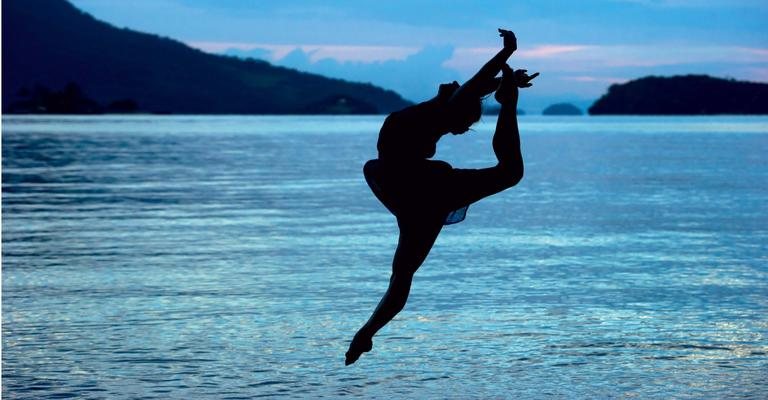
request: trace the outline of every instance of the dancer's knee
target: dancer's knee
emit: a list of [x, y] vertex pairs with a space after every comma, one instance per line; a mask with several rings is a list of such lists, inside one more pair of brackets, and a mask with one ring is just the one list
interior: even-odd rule
[[390, 285], [388, 290], [391, 297], [392, 307], [398, 312], [403, 309], [407, 301], [411, 286], [413, 277], [413, 273], [403, 271], [392, 274]]

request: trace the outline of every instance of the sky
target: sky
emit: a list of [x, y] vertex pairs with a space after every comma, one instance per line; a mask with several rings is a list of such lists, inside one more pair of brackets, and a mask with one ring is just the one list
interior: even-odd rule
[[369, 82], [396, 91], [411, 101], [422, 101], [434, 96], [439, 83], [466, 80], [502, 46], [497, 27], [515, 31], [519, 49], [508, 62], [513, 67], [542, 73], [521, 98], [521, 108], [536, 112], [554, 102], [571, 102], [585, 109], [612, 85], [648, 75], [667, 76], [694, 73], [768, 83], [768, 0], [529, 0], [511, 1], [343, 0], [339, 1], [281, 0], [70, 0], [75, 6], [113, 25], [171, 37], [204, 51], [264, 59], [274, 64], [355, 81]]

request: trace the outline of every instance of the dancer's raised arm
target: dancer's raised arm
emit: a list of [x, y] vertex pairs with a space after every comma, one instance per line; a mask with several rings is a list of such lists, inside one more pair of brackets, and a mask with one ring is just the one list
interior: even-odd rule
[[531, 80], [537, 77], [539, 73], [528, 75], [526, 69], [513, 70], [505, 63], [502, 68], [503, 72], [503, 81], [496, 92], [495, 97], [501, 106], [497, 121], [496, 132], [493, 139], [493, 148], [498, 160], [500, 167], [506, 169], [508, 173], [522, 177], [524, 166], [520, 146], [520, 141], [517, 120], [517, 107], [519, 95], [519, 88], [526, 88], [531, 86]]
[[495, 91], [502, 79], [496, 77], [509, 58], [517, 49], [517, 40], [513, 32], [507, 30], [499, 29], [500, 36], [503, 38], [503, 47], [500, 51], [481, 67], [479, 71], [456, 91], [450, 100], [450, 103], [461, 104], [470, 99], [482, 97]]

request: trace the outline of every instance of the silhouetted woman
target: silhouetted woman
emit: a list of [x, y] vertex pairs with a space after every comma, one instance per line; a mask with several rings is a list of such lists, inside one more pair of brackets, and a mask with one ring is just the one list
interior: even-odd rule
[[[523, 162], [521, 153], [516, 111], [519, 87], [531, 87], [530, 81], [539, 74], [527, 75], [526, 70], [513, 71], [505, 62], [518, 47], [513, 32], [499, 29], [504, 47], [461, 87], [456, 83], [441, 85], [436, 98], [388, 115], [381, 129], [378, 141], [378, 159], [368, 161], [364, 167], [365, 178], [373, 192], [389, 211], [396, 216], [400, 234], [392, 265], [392, 273], [388, 289], [368, 321], [355, 335], [346, 354], [346, 365], [354, 363], [362, 353], [372, 350], [372, 337], [399, 312], [406, 303], [414, 274], [426, 258], [443, 225], [462, 221], [470, 204], [515, 185], [523, 178]], [[496, 166], [483, 169], [454, 169], [446, 162], [428, 159], [435, 155], [437, 141], [445, 134], [463, 134], [480, 119], [482, 98], [496, 90], [495, 99], [502, 105], [492, 143], [498, 162]], [[495, 78], [501, 70], [503, 78]]]

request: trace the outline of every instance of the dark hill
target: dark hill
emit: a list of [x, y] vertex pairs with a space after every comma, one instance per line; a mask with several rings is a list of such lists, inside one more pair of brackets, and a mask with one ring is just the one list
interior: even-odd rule
[[542, 115], [555, 116], [566, 116], [583, 115], [582, 110], [572, 104], [568, 103], [557, 103], [547, 107], [543, 110]]
[[[55, 101], [59, 110], [72, 110], [71, 105], [60, 105], [61, 99], [75, 98], [75, 111], [89, 112], [96, 103], [101, 110], [110, 110], [113, 105], [140, 111], [176, 113], [233, 114], [275, 114], [344, 112], [387, 113], [410, 104], [395, 93], [367, 84], [353, 83], [273, 66], [266, 62], [207, 54], [171, 39], [115, 27], [97, 20], [63, 0], [8, 0], [2, 2], [2, 90], [3, 112], [31, 112], [30, 103], [45, 113], [49, 101]], [[343, 99], [346, 106], [340, 107], [336, 99]]]
[[609, 114], [634, 115], [698, 115], [721, 114], [768, 114], [768, 84], [716, 78], [703, 75], [688, 75], [669, 77], [646, 77], [621, 84], [612, 85], [607, 92], [589, 108], [589, 113], [594, 115]]

